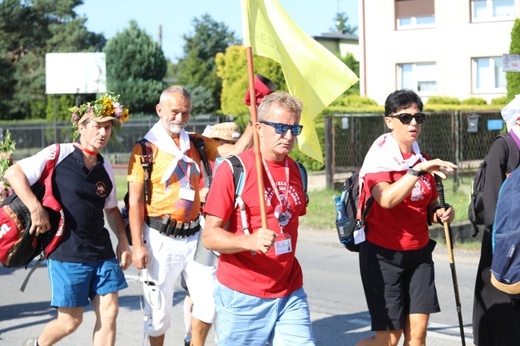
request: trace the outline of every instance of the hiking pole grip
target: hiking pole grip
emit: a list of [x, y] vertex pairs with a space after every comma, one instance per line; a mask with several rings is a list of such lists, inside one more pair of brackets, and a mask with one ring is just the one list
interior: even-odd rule
[[[444, 212], [449, 206], [445, 201], [444, 191], [444, 187], [442, 182], [442, 178], [436, 175], [434, 175], [436, 183], [436, 188], [438, 193], [439, 203], [440, 209]], [[447, 222], [441, 222], [444, 228], [446, 241], [447, 243], [449, 257], [450, 259], [450, 263], [453, 263], [453, 255], [452, 248], [453, 250], [453, 245], [451, 237], [451, 230]]]
[[436, 175], [434, 175], [436, 183], [436, 187], [438, 194], [439, 201], [440, 203], [440, 207], [444, 209], [448, 206], [447, 205], [445, 201], [444, 193], [444, 189], [442, 181], [442, 178]]

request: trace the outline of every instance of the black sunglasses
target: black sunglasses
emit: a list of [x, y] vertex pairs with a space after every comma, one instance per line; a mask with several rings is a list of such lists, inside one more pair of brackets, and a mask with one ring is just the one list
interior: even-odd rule
[[417, 124], [420, 124], [424, 122], [427, 114], [419, 112], [421, 113], [410, 114], [408, 113], [403, 113], [391, 115], [386, 116], [388, 117], [395, 118], [399, 119], [402, 124], [410, 124], [413, 118], [415, 118]]
[[276, 133], [279, 134], [286, 134], [288, 130], [290, 130], [292, 135], [294, 136], [298, 136], [302, 132], [303, 126], [301, 125], [290, 125], [281, 123], [277, 123], [265, 121], [261, 121], [260, 123], [273, 127], [274, 127]]

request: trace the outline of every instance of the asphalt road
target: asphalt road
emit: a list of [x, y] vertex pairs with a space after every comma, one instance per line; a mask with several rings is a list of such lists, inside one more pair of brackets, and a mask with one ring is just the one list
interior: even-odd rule
[[[309, 298], [314, 333], [318, 345], [354, 345], [357, 341], [370, 335], [370, 318], [367, 310], [359, 274], [357, 254], [349, 252], [337, 243], [336, 230], [324, 231], [301, 230], [297, 253], [304, 272], [304, 286]], [[0, 345], [21, 345], [28, 336], [37, 336], [45, 324], [55, 316], [55, 311], [49, 307], [50, 293], [46, 269], [44, 265], [35, 271], [24, 293], [18, 291], [27, 273], [25, 269], [0, 268]], [[435, 250], [436, 280], [442, 312], [431, 315], [427, 341], [428, 345], [461, 346], [461, 340], [455, 303], [451, 272], [446, 251], [439, 244]], [[118, 320], [116, 345], [143, 345], [143, 316], [140, 305], [140, 294], [137, 271], [133, 267], [125, 272], [130, 287], [120, 293], [120, 310]], [[474, 280], [478, 259], [474, 253], [464, 253], [455, 249], [455, 260], [465, 331], [466, 345], [472, 345], [471, 330], [471, 312]], [[174, 300], [174, 315], [172, 319], [172, 329], [168, 331], [165, 345], [183, 346], [184, 329], [182, 311], [184, 293], [179, 284]], [[90, 344], [95, 317], [92, 308], [88, 307], [85, 311], [83, 323], [76, 332], [58, 344], [74, 346]], [[213, 328], [206, 344], [210, 346], [215, 345]]]

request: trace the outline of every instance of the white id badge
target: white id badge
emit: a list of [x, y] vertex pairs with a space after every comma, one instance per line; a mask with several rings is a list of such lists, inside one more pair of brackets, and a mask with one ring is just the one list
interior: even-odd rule
[[366, 239], [364, 229], [364, 227], [363, 227], [358, 230], [354, 231], [354, 244], [356, 245], [361, 243], [365, 241]]
[[287, 238], [287, 239], [275, 242], [275, 254], [278, 255], [289, 253], [292, 251], [291, 243], [291, 239], [289, 238]]
[[179, 193], [179, 198], [190, 201], [194, 201], [195, 197], [195, 190], [184, 188], [180, 188]]

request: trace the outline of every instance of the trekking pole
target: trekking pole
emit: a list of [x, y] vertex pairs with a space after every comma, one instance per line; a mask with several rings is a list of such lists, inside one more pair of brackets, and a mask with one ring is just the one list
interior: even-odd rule
[[[459, 324], [462, 346], [466, 345], [465, 341], [464, 328], [461, 309], [461, 305], [459, 293], [458, 284], [455, 266], [453, 251], [453, 245], [451, 237], [451, 227], [448, 222], [443, 222], [449, 261], [453, 283], [454, 292]], [[448, 206], [445, 201], [444, 194], [444, 189], [441, 176], [434, 175], [436, 180], [436, 186], [438, 193], [440, 204], [441, 209], [445, 210]]]

